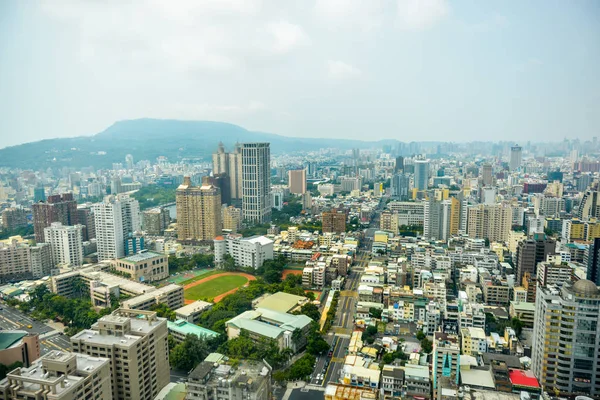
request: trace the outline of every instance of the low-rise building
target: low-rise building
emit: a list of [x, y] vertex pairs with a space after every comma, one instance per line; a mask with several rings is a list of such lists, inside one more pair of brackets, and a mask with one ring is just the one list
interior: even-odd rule
[[461, 345], [463, 354], [474, 356], [482, 354], [487, 351], [487, 338], [484, 330], [480, 328], [469, 327], [461, 329]]
[[230, 340], [239, 336], [242, 331], [248, 334], [251, 339], [256, 340], [260, 340], [264, 338], [274, 340], [277, 344], [280, 350], [290, 348], [296, 352], [306, 345], [306, 336], [308, 333], [309, 326], [312, 321], [310, 318], [304, 315], [296, 315], [284, 313], [266, 309], [257, 308], [256, 310], [247, 311], [228, 321], [225, 324], [228, 336]]
[[127, 257], [114, 260], [111, 262], [114, 269], [122, 273], [130, 274], [131, 279], [140, 282], [152, 282], [165, 279], [169, 276], [168, 261], [168, 257], [163, 254], [145, 250], [141, 252]]
[[196, 323], [201, 315], [212, 308], [213, 305], [214, 304], [199, 300], [174, 310], [177, 319], [186, 321], [192, 323]]
[[202, 361], [189, 375], [188, 379], [186, 400], [227, 400], [232, 399], [255, 400], [268, 400], [272, 399], [271, 380], [272, 368], [265, 362], [259, 362], [243, 361], [235, 367], [221, 362]]
[[167, 321], [167, 326], [169, 332], [177, 343], [184, 341], [187, 335], [194, 335], [198, 337], [198, 338], [211, 339], [218, 337], [219, 333], [213, 331], [183, 320], [176, 320], [175, 322]]
[[10, 331], [8, 330], [4, 330], [0, 332], [0, 364], [7, 366], [20, 361], [26, 367], [30, 366], [33, 361], [37, 360], [40, 356], [39, 335], [36, 333], [28, 333], [27, 331], [17, 330]]
[[264, 236], [254, 236], [245, 238], [238, 234], [232, 234], [225, 237], [218, 237], [219, 242], [225, 240], [225, 246], [215, 246], [215, 260], [222, 260], [225, 253], [229, 254], [235, 261], [236, 265], [242, 267], [250, 267], [256, 269], [260, 267], [267, 260], [273, 259], [273, 241]]
[[518, 318], [522, 322], [525, 327], [533, 328], [533, 324], [535, 319], [535, 303], [510, 301], [509, 315], [513, 318]]

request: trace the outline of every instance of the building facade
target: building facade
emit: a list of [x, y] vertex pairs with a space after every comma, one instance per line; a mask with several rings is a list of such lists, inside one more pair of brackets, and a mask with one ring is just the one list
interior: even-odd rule
[[44, 237], [44, 229], [50, 226], [52, 222], [59, 222], [67, 226], [78, 224], [77, 204], [72, 193], [63, 193], [65, 194], [48, 196], [46, 202], [39, 202], [32, 205], [35, 238], [38, 243], [45, 242]]
[[54, 266], [60, 264], [74, 266], [79, 266], [83, 265], [83, 225], [64, 226], [59, 222], [53, 222], [50, 227], [44, 229], [44, 235], [46, 243], [50, 244]]
[[243, 218], [246, 220], [259, 223], [266, 223], [271, 221], [271, 196], [270, 192], [271, 188], [270, 179], [271, 174], [270, 165], [270, 143], [242, 143], [242, 208]]
[[202, 186], [198, 187], [192, 186], [190, 177], [185, 177], [183, 184], [178, 187], [176, 195], [177, 219], [177, 226], [178, 240], [183, 241], [198, 241], [211, 240], [215, 237], [221, 234], [222, 227], [221, 216], [221, 197], [219, 188], [211, 184], [207, 177], [203, 178]]
[[126, 249], [128, 239], [136, 232], [141, 231], [139, 205], [138, 201], [125, 194], [114, 195], [106, 196], [103, 201], [92, 206], [94, 217], [96, 232], [98, 261], [109, 260], [124, 257], [127, 253]]
[[292, 170], [288, 171], [288, 184], [290, 191], [290, 193], [294, 194], [301, 195], [305, 193], [307, 189], [306, 173], [306, 169], [301, 169], [297, 170]]

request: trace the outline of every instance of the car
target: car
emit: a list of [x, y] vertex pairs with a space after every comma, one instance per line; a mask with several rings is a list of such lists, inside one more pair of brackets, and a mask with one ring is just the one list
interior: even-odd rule
[[28, 324], [27, 327], [28, 329], [32, 329], [32, 325], [30, 324]]

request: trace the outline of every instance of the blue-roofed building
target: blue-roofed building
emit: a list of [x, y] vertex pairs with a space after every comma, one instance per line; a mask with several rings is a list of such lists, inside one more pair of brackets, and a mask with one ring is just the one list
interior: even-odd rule
[[185, 340], [186, 336], [190, 334], [198, 336], [200, 338], [211, 339], [219, 336], [219, 333], [213, 331], [194, 324], [183, 320], [176, 320], [175, 322], [167, 321], [167, 327], [169, 332], [175, 340], [177, 342], [181, 342]]

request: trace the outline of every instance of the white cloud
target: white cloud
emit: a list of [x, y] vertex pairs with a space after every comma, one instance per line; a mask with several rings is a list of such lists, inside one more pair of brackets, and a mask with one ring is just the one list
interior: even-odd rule
[[336, 29], [346, 27], [353, 30], [358, 28], [363, 31], [367, 31], [381, 26], [385, 14], [384, 9], [384, 2], [381, 0], [317, 0], [314, 9], [316, 16], [324, 22], [329, 29]]
[[398, 14], [402, 28], [410, 30], [422, 30], [430, 28], [446, 16], [449, 12], [449, 7], [446, 0], [398, 0]]
[[341, 61], [337, 60], [329, 60], [327, 63], [327, 69], [329, 78], [335, 80], [345, 80], [359, 77], [362, 73], [361, 70], [356, 67]]
[[268, 23], [267, 30], [272, 36], [273, 41], [272, 48], [276, 53], [287, 53], [295, 47], [308, 44], [310, 41], [308, 36], [302, 28], [298, 25], [293, 24], [286, 21]]

